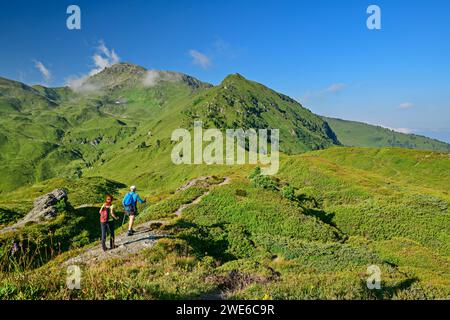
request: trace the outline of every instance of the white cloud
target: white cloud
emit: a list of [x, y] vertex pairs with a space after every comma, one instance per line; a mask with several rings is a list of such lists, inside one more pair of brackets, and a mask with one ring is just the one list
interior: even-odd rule
[[95, 66], [89, 73], [91, 76], [96, 74], [100, 72], [106, 68], [111, 66], [121, 61], [119, 57], [114, 50], [115, 49], [110, 50], [106, 47], [104, 42], [100, 41], [99, 45], [97, 48], [98, 53], [94, 54], [92, 58], [94, 62]]
[[98, 89], [96, 86], [87, 84], [85, 82], [87, 79], [89, 77], [99, 73], [108, 67], [120, 62], [120, 58], [113, 49], [108, 49], [103, 41], [100, 42], [96, 49], [97, 52], [91, 57], [94, 63], [94, 67], [88, 72], [88, 74], [77, 77], [73, 76], [67, 79], [66, 84], [70, 87], [75, 91], [82, 92], [89, 92], [94, 91]]
[[409, 128], [392, 128], [391, 130], [395, 131], [400, 133], [409, 134], [413, 133], [413, 130]]
[[300, 101], [305, 103], [315, 99], [327, 98], [326, 97], [332, 94], [337, 94], [341, 92], [346, 89], [348, 85], [344, 83], [334, 83], [324, 89], [313, 91], [307, 91], [304, 95], [304, 96], [299, 98]]
[[35, 66], [39, 71], [43, 77], [46, 83], [47, 82], [51, 79], [51, 73], [49, 69], [40, 61], [36, 60], [34, 60], [34, 64]]
[[211, 65], [211, 59], [204, 54], [196, 50], [189, 50], [189, 54], [192, 58], [193, 59], [193, 63], [200, 66], [200, 67], [204, 69], [208, 69]]
[[410, 128], [395, 128], [381, 124], [378, 124], [370, 121], [366, 121], [362, 120], [364, 121], [358, 121], [361, 122], [366, 123], [371, 125], [378, 126], [383, 128], [388, 129], [392, 131], [399, 132], [397, 133], [411, 134], [415, 132], [415, 130]]
[[405, 103], [401, 103], [399, 106], [399, 108], [405, 110], [410, 109], [414, 107], [414, 104], [410, 102], [403, 102]]
[[143, 79], [143, 85], [147, 87], [152, 87], [156, 85], [160, 78], [160, 75], [158, 71], [154, 70], [148, 70], [144, 78]]
[[355, 121], [367, 124], [374, 126], [382, 127], [382, 128], [386, 129], [400, 133], [407, 134], [412, 134], [418, 131], [418, 129], [407, 128], [401, 127], [397, 128], [389, 126], [372, 121], [367, 120], [353, 119], [353, 121]]
[[347, 86], [346, 84], [342, 83], [335, 83], [331, 85], [325, 90], [325, 92], [336, 93], [343, 91]]
[[152, 87], [156, 85], [160, 81], [176, 82], [182, 80], [182, 75], [174, 72], [161, 71], [155, 70], [148, 70], [146, 73], [145, 77], [143, 79], [143, 85], [147, 87]]
[[99, 86], [93, 85], [95, 84], [85, 83], [85, 82], [89, 75], [83, 75], [85, 76], [77, 77], [69, 77], [66, 81], [66, 85], [68, 86], [74, 91], [81, 93], [85, 93], [94, 92], [100, 89]]

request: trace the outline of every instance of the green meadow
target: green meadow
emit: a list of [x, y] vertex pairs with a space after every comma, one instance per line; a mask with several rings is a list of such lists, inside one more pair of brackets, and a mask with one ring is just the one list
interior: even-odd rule
[[[448, 299], [450, 295], [450, 162], [449, 145], [422, 137], [403, 135], [392, 140], [389, 133], [370, 126], [355, 126], [366, 134], [350, 134], [355, 127], [315, 115], [296, 101], [239, 75], [228, 76], [220, 85], [213, 86], [183, 74], [163, 73], [156, 85], [146, 86], [141, 82], [147, 71], [143, 68], [128, 63], [115, 65], [88, 79], [83, 92], [60, 88], [31, 87], [0, 78], [0, 226], [14, 225], [32, 209], [34, 199], [57, 188], [68, 190], [68, 200], [57, 204], [58, 216], [50, 221], [29, 224], [15, 231], [0, 234], [0, 299]], [[275, 176], [263, 176], [257, 165], [173, 165], [170, 156], [172, 148], [171, 133], [176, 128], [192, 129], [193, 122], [200, 119], [206, 127], [229, 128], [280, 128], [280, 170]], [[141, 206], [137, 224], [153, 222], [151, 229], [160, 236], [153, 246], [129, 255], [83, 265], [81, 290], [69, 290], [66, 285], [66, 261], [99, 244], [98, 210], [106, 193], [113, 194], [122, 219], [120, 201], [132, 183], [137, 185], [141, 196], [148, 199], [148, 204]], [[381, 290], [370, 290], [367, 286], [367, 267], [377, 265], [381, 271]], [[193, 179], [209, 176], [208, 183], [200, 181], [187, 188], [180, 188]], [[376, 133], [387, 135], [374, 146], [368, 137]], [[119, 234], [127, 229], [117, 222], [115, 231]], [[18, 251], [12, 252], [13, 243], [18, 244]], [[175, 212], [185, 205], [181, 215]]]

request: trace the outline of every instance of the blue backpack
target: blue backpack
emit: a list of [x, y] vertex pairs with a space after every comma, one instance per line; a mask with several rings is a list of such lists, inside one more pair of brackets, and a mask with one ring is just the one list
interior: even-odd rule
[[130, 192], [126, 194], [122, 202], [122, 203], [124, 207], [128, 207], [136, 204], [135, 203], [133, 196], [134, 193], [132, 192]]

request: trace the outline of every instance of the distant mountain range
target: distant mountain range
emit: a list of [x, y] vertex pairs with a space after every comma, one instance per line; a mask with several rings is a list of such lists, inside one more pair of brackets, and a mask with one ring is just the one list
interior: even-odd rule
[[[317, 116], [292, 99], [237, 74], [229, 75], [217, 87], [177, 72], [148, 70], [128, 63], [120, 63], [90, 77], [73, 82], [71, 87], [51, 88], [30, 86], [0, 77], [0, 299], [287, 299], [445, 299], [450, 296], [449, 239], [450, 208], [450, 156], [448, 144], [420, 136], [403, 134], [361, 123]], [[275, 176], [263, 176], [256, 165], [175, 165], [171, 160], [173, 130], [179, 128], [191, 129], [197, 120], [203, 120], [203, 128], [280, 128], [280, 168]], [[115, 224], [117, 248], [104, 253], [100, 246], [99, 210], [107, 193], [113, 195], [119, 221]], [[121, 202], [131, 185], [137, 185], [139, 194], [149, 202], [139, 206], [134, 236], [128, 238]], [[82, 290], [68, 290], [66, 266], [82, 266]], [[368, 286], [370, 266], [381, 271], [381, 290], [371, 290]]]
[[276, 92], [263, 85], [246, 79], [239, 74], [229, 75], [219, 85], [215, 86], [178, 72], [148, 70], [142, 67], [128, 63], [118, 63], [95, 75], [79, 81], [71, 87], [49, 88], [40, 85], [30, 86], [0, 77], [0, 158], [2, 162], [0, 191], [58, 176], [79, 177], [89, 170], [95, 169], [113, 162], [121, 163], [120, 157], [125, 158], [136, 152], [136, 144], [142, 148], [161, 149], [168, 148], [171, 130], [179, 127], [190, 128], [195, 120], [203, 120], [206, 126], [221, 128], [280, 128], [280, 151], [291, 154], [327, 148], [331, 146], [399, 147], [449, 152], [450, 144], [419, 136], [397, 133], [390, 130], [361, 123], [323, 117], [316, 115], [288, 96]]
[[450, 152], [450, 144], [438, 140], [415, 134], [407, 134], [398, 132], [391, 129], [359, 122], [326, 117], [322, 117], [330, 126], [337, 136], [340, 142], [345, 146], [358, 147], [372, 147], [376, 148], [389, 147], [397, 147], [411, 149], [426, 150]]

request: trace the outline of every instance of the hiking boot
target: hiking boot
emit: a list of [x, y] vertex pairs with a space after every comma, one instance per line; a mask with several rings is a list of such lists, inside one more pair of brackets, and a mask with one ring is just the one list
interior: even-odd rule
[[110, 241], [110, 250], [112, 250], [118, 247], [119, 246], [116, 246], [114, 241], [112, 238]]
[[135, 232], [135, 231], [131, 229], [132, 230], [128, 230], [127, 235], [128, 236], [132, 236]]

